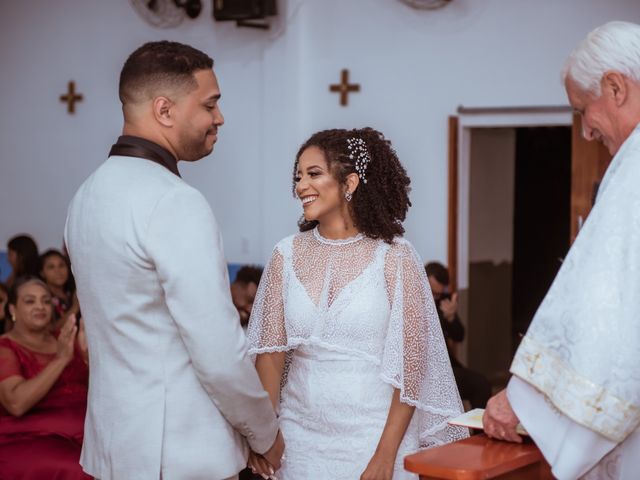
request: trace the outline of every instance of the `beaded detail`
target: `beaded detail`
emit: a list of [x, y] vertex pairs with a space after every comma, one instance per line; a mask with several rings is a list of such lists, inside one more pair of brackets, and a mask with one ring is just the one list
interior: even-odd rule
[[366, 175], [366, 171], [371, 158], [367, 149], [365, 141], [360, 138], [355, 137], [347, 138], [347, 147], [349, 151], [349, 158], [353, 160], [355, 164], [355, 169], [360, 179], [366, 184], [367, 182]]
[[343, 239], [330, 239], [323, 237], [320, 233], [317, 225], [313, 230], [314, 237], [321, 243], [331, 245], [346, 245], [357, 242], [364, 238], [364, 236], [362, 233], [358, 233], [357, 235]]

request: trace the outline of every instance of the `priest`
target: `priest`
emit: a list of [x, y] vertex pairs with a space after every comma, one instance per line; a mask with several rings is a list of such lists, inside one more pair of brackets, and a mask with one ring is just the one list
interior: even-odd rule
[[602, 142], [614, 157], [601, 183], [594, 207], [576, 239], [519, 348], [511, 367], [512, 377], [506, 389], [489, 400], [483, 421], [485, 432], [492, 438], [520, 442], [515, 428], [519, 421], [533, 438], [559, 479], [637, 479], [640, 468], [640, 368], [640, 166], [640, 25], [624, 22], [611, 22], [593, 30], [568, 58], [563, 75], [569, 102], [582, 119], [584, 138]]

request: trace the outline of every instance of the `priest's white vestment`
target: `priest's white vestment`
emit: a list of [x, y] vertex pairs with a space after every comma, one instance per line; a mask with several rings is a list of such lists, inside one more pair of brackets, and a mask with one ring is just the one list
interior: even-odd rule
[[640, 473], [640, 383], [640, 215], [640, 127], [637, 127], [620, 148], [607, 170], [599, 189], [595, 205], [562, 265], [548, 293], [539, 308], [511, 366], [513, 376], [506, 393], [516, 414], [525, 428], [531, 435], [552, 467], [554, 475], [562, 480], [582, 477], [592, 479], [636, 479]]

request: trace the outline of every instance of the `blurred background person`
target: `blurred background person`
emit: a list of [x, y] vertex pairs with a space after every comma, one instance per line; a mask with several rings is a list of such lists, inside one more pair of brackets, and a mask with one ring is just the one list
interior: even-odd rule
[[491, 394], [491, 385], [485, 376], [466, 367], [457, 359], [457, 345], [465, 339], [465, 328], [458, 315], [458, 295], [449, 291], [449, 285], [450, 281], [448, 269], [443, 265], [437, 262], [430, 262], [425, 265], [425, 269], [436, 305], [455, 378], [461, 398], [468, 401], [472, 408], [484, 408]]
[[8, 289], [4, 283], [0, 283], [0, 334], [5, 332], [6, 325], [12, 323], [8, 321], [8, 316], [5, 311], [6, 306], [8, 298]]
[[231, 292], [232, 300], [239, 314], [242, 327], [246, 330], [254, 301], [263, 271], [262, 267], [250, 265], [245, 265], [238, 270], [235, 280], [231, 285]]
[[76, 294], [75, 282], [70, 269], [70, 265], [68, 259], [59, 251], [54, 249], [50, 249], [40, 256], [40, 277], [44, 280], [52, 294], [53, 316], [53, 329], [57, 330], [62, 327], [69, 316], [73, 314], [78, 318], [80, 313], [79, 304]]
[[[238, 311], [242, 328], [246, 331], [250, 315], [257, 290], [263, 272], [263, 268], [255, 265], [243, 265], [237, 272], [235, 279], [231, 284], [231, 294], [234, 305]], [[239, 473], [239, 480], [258, 480], [262, 478], [260, 475], [252, 473], [250, 469], [248, 468]]]
[[6, 281], [6, 285], [10, 288], [17, 277], [24, 275], [32, 275], [37, 276], [39, 272], [39, 261], [38, 248], [36, 243], [32, 237], [23, 234], [11, 238], [7, 244], [7, 250], [8, 260], [13, 270]]
[[91, 478], [82, 472], [79, 462], [82, 443], [88, 386], [87, 350], [83, 331], [76, 326], [75, 317], [70, 317], [56, 338], [50, 329], [53, 311], [51, 300], [52, 296], [46, 284], [35, 276], [17, 277], [9, 292], [7, 309], [14, 326], [10, 332], [0, 337], [0, 478], [16, 480], [25, 479], [84, 479]]

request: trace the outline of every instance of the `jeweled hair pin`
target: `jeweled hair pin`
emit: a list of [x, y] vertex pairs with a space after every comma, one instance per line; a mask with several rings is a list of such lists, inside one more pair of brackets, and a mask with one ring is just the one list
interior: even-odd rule
[[371, 159], [364, 140], [357, 137], [352, 137], [347, 139], [347, 147], [349, 151], [349, 158], [354, 161], [355, 169], [359, 177], [365, 184], [367, 183], [366, 172], [368, 165]]

